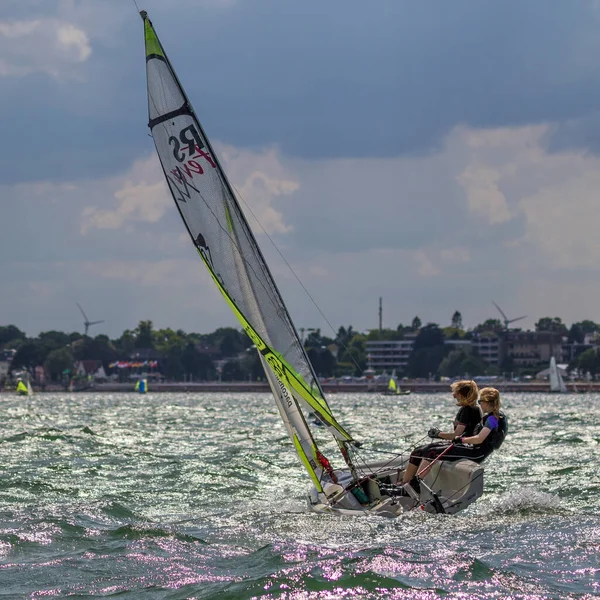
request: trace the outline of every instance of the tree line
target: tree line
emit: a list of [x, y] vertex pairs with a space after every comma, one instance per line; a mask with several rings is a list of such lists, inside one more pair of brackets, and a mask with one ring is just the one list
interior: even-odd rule
[[[187, 333], [180, 329], [154, 329], [152, 321], [142, 320], [134, 330], [126, 330], [116, 340], [102, 334], [93, 337], [74, 332], [47, 331], [31, 338], [14, 325], [0, 326], [0, 350], [11, 349], [17, 350], [11, 362], [11, 371], [27, 370], [31, 372], [38, 366], [43, 365], [47, 379], [61, 382], [66, 371], [72, 371], [76, 361], [87, 360], [101, 361], [107, 373], [110, 365], [139, 355], [158, 359], [158, 372], [168, 380], [179, 381], [191, 378], [196, 381], [223, 381], [260, 380], [264, 375], [259, 358], [250, 340], [243, 331], [230, 327], [222, 327], [208, 334]], [[455, 311], [447, 328], [431, 322], [424, 325], [418, 316], [408, 325], [399, 324], [395, 329], [372, 330], [367, 333], [356, 332], [352, 326], [340, 326], [335, 336], [324, 336], [319, 329], [300, 330], [302, 342], [317, 375], [324, 377], [338, 377], [344, 375], [361, 376], [369, 366], [365, 342], [371, 340], [402, 340], [408, 335], [414, 338], [413, 350], [405, 373], [398, 373], [412, 378], [469, 375], [497, 375], [514, 369], [509, 356], [502, 365], [489, 365], [471, 348], [454, 348], [444, 342], [449, 339], [470, 339], [475, 335], [500, 333], [505, 329], [499, 319], [489, 319], [469, 330], [464, 330], [460, 311]], [[573, 323], [569, 329], [559, 317], [543, 317], [536, 322], [534, 330], [559, 332], [572, 343], [582, 344], [586, 335], [600, 333], [600, 325], [590, 320]], [[570, 366], [595, 375], [600, 373], [600, 359], [595, 347], [579, 355]], [[130, 373], [122, 372], [124, 378]]]

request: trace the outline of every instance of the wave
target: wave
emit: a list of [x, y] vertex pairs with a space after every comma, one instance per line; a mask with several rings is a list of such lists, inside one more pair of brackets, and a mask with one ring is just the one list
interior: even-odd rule
[[490, 513], [507, 515], [516, 513], [520, 514], [541, 513], [562, 513], [569, 512], [566, 505], [558, 495], [542, 491], [532, 487], [523, 487], [518, 489], [509, 491], [499, 495], [495, 499], [490, 502], [489, 509]]

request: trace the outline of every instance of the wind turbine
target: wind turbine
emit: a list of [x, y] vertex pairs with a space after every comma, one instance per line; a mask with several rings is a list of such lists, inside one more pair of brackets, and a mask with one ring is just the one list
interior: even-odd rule
[[509, 328], [509, 324], [522, 319], [526, 318], [528, 316], [523, 316], [512, 319], [509, 319], [499, 306], [493, 300], [492, 302], [501, 314], [503, 318], [503, 321], [505, 329], [508, 330]]
[[81, 306], [79, 303], [76, 303], [84, 318], [84, 324], [85, 330], [84, 335], [88, 336], [88, 330], [90, 326], [97, 324], [103, 323], [105, 321], [103, 320], [93, 321], [89, 321], [89, 320], [86, 315]]

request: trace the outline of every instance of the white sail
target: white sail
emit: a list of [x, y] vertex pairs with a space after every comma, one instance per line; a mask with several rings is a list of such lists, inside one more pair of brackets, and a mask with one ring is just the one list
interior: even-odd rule
[[558, 369], [555, 358], [553, 355], [550, 360], [549, 372], [550, 386], [550, 392], [556, 392], [563, 393], [568, 392], [562, 376]]
[[33, 396], [34, 394], [34, 392], [30, 381], [28, 378], [27, 383], [27, 390], [28, 396]]
[[559, 390], [561, 393], [565, 393], [568, 391], [566, 385], [560, 372], [558, 372], [559, 386]]
[[146, 13], [142, 11], [145, 33], [149, 118], [149, 126], [165, 176], [176, 205], [200, 256], [216, 284], [257, 349], [286, 429], [311, 477], [318, 487], [331, 468], [317, 448], [301, 408], [317, 416], [336, 439], [345, 460], [351, 465], [348, 453], [351, 437], [337, 421], [331, 411], [278, 290], [241, 208], [210, 144], [180, 84]]

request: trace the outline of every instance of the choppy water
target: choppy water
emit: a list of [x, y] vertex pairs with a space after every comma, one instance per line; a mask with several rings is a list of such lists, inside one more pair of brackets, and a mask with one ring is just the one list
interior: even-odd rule
[[[48, 394], [26, 399], [1, 394], [0, 449], [0, 598], [106, 597], [162, 599], [325, 598], [591, 598], [600, 596], [600, 396], [580, 395], [506, 394], [503, 399], [512, 425], [507, 443], [487, 462], [484, 498], [455, 517], [412, 512], [398, 519], [323, 516], [308, 512], [304, 497], [308, 484], [269, 395], [227, 394]], [[329, 398], [341, 421], [369, 448], [381, 451], [404, 450], [431, 426], [449, 423], [455, 412], [449, 395], [416, 395], [400, 398], [337, 394]]]

